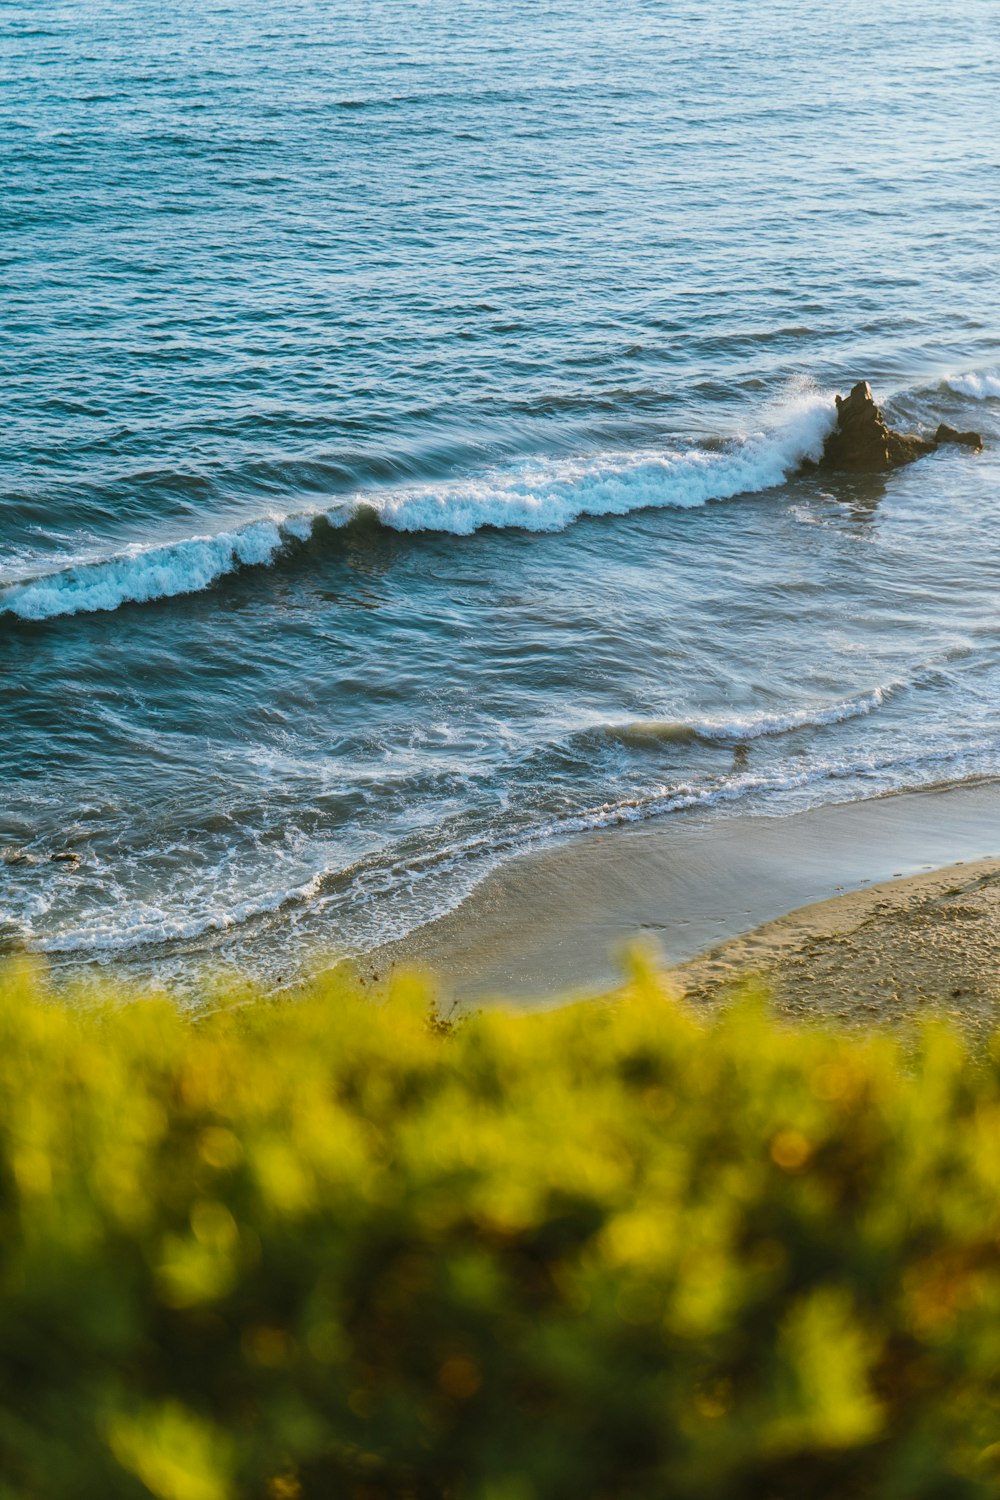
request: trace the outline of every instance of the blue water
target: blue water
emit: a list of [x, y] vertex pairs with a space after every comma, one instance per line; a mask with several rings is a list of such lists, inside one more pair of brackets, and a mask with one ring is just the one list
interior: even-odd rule
[[[793, 808], [931, 782], [1000, 774], [1000, 257], [1000, 25], [994, 0], [847, 2], [627, 0], [615, 7], [516, 0], [173, 3], [40, 3], [0, 6], [0, 141], [3, 442], [0, 465], [0, 944], [44, 950], [58, 965], [112, 959], [175, 978], [203, 958], [239, 963], [268, 979], [405, 931], [452, 905], [499, 860], [576, 830], [699, 807], [705, 817]], [[978, 426], [987, 452], [949, 450], [879, 480], [795, 475], [831, 421], [832, 394], [865, 376], [901, 426]]]

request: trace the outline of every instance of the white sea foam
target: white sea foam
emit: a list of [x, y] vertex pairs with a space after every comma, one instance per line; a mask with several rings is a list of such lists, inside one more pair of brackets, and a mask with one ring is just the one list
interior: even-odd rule
[[479, 478], [366, 493], [314, 513], [265, 518], [231, 530], [160, 545], [134, 546], [106, 558], [74, 564], [0, 588], [0, 611], [37, 621], [63, 615], [114, 609], [124, 604], [199, 592], [239, 567], [270, 564], [292, 540], [306, 541], [317, 518], [340, 527], [366, 509], [386, 526], [402, 532], [436, 531], [465, 536], [485, 527], [516, 528], [540, 532], [560, 531], [582, 516], [619, 515], [649, 507], [690, 508], [779, 485], [805, 458], [817, 458], [834, 417], [831, 401], [814, 390], [795, 396], [777, 414], [781, 420], [771, 431], [752, 435], [717, 449], [670, 449], [598, 455], [582, 459], [542, 459], [489, 472]]
[[115, 922], [97, 922], [49, 937], [35, 938], [32, 945], [38, 952], [67, 953], [76, 951], [113, 952], [183, 940], [191, 940], [213, 932], [222, 932], [244, 925], [254, 918], [278, 911], [287, 906], [307, 901], [316, 895], [330, 871], [322, 868], [306, 881], [296, 886], [265, 893], [258, 898], [237, 903], [226, 909], [217, 908], [185, 916], [166, 914], [142, 905], [116, 912]]
[[993, 371], [983, 371], [957, 375], [949, 375], [944, 382], [954, 392], [982, 400], [1000, 397], [1000, 373]]
[[285, 544], [290, 528], [288, 523], [265, 520], [210, 537], [196, 537], [165, 545], [131, 548], [107, 558], [70, 567], [8, 586], [0, 594], [0, 613], [9, 612], [29, 620], [42, 620], [62, 615], [115, 609], [125, 602], [141, 602], [204, 590], [220, 577], [242, 566], [270, 563]]
[[[458, 868], [476, 868], [467, 891], [504, 858], [539, 846], [567, 833], [642, 821], [674, 811], [736, 801], [753, 794], [788, 790], [822, 778], [823, 774], [806, 771], [767, 776], [745, 775], [714, 785], [700, 787], [684, 784], [661, 788], [646, 795], [619, 799], [539, 822], [511, 838], [493, 833], [389, 867], [377, 863], [366, 872], [364, 860], [353, 871], [355, 883], [367, 886], [369, 898], [399, 897], [401, 885], [412, 898], [414, 888], [433, 877], [443, 878]], [[56, 955], [79, 953], [110, 955], [228, 932], [278, 910], [315, 901], [335, 869], [326, 865], [301, 884], [265, 892], [225, 908], [214, 902], [200, 910], [166, 911], [140, 902], [117, 907], [112, 919], [86, 922], [50, 935], [36, 934], [28, 924], [21, 935], [33, 950]]]
[[[445, 880], [459, 870], [463, 876], [457, 886], [435, 887], [432, 904], [416, 922], [406, 921], [394, 937], [451, 908], [490, 872], [514, 854], [541, 847], [567, 834], [642, 822], [676, 812], [717, 807], [749, 800], [785, 796], [856, 778], [884, 791], [884, 773], [892, 771], [895, 791], [930, 785], [949, 785], [996, 775], [995, 767], [982, 768], [982, 752], [996, 753], [993, 736], [957, 750], [953, 747], [902, 755], [863, 754], [850, 760], [826, 759], [798, 768], [786, 767], [762, 774], [749, 771], [705, 784], [674, 783], [540, 820], [507, 836], [497, 829], [446, 847], [386, 864], [379, 855], [363, 858], [348, 870], [327, 863], [299, 885], [270, 890], [226, 908], [216, 900], [199, 910], [168, 911], [138, 903], [116, 907], [113, 919], [85, 923], [50, 935], [36, 934], [29, 923], [23, 927], [22, 938], [32, 949], [53, 954], [114, 954], [238, 929], [258, 917], [297, 905], [320, 907], [328, 880], [350, 878], [353, 890], [378, 905], [380, 921], [385, 921], [385, 898], [406, 895], [412, 913], [414, 892], [424, 882]], [[373, 944], [369, 938], [358, 947], [348, 942], [344, 953], [362, 951]]]
[[401, 531], [441, 531], [466, 536], [484, 527], [515, 528], [541, 532], [560, 531], [582, 516], [619, 515], [646, 508], [690, 508], [779, 485], [805, 458], [817, 459], [835, 414], [830, 400], [812, 390], [787, 404], [781, 426], [719, 449], [673, 449], [540, 461], [480, 477], [441, 485], [422, 485], [366, 497], [366, 503], [385, 525]]

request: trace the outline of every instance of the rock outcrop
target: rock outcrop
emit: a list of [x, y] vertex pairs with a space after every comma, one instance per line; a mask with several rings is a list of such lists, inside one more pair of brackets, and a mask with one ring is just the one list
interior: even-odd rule
[[854, 386], [847, 398], [836, 396], [837, 424], [826, 440], [820, 462], [822, 467], [862, 473], [875, 473], [898, 467], [935, 450], [936, 443], [928, 438], [898, 433], [889, 427], [867, 381], [861, 381]]
[[932, 452], [943, 443], [957, 443], [979, 450], [983, 447], [980, 435], [974, 432], [960, 432], [944, 424], [940, 424], [933, 439], [913, 434], [900, 433], [889, 427], [867, 381], [856, 383], [847, 398], [836, 396], [837, 424], [825, 441], [819, 467], [858, 473], [877, 473], [901, 466]]
[[959, 431], [942, 422], [937, 428], [934, 439], [935, 445], [950, 444], [957, 444], [967, 446], [976, 451], [981, 451], [984, 446], [980, 434], [972, 430], [964, 431]]

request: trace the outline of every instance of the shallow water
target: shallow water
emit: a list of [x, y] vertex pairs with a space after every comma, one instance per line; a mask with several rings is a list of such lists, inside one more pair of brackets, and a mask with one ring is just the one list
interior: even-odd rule
[[[159, 7], [108, 2], [4, 7], [0, 155], [7, 247], [2, 266], [5, 429], [0, 475], [0, 941], [45, 949], [59, 963], [111, 957], [175, 977], [204, 954], [282, 977], [326, 951], [361, 948], [447, 909], [498, 860], [581, 827], [667, 816], [677, 807], [772, 812], [932, 782], [999, 774], [1000, 304], [996, 200], [1000, 42], [991, 0], [948, 11], [930, 3], [652, 5], [295, 3], [275, 12], [238, 0]], [[867, 375], [901, 426], [978, 426], [988, 451], [949, 450], [883, 479], [795, 478], [796, 465], [821, 442], [833, 394]]]

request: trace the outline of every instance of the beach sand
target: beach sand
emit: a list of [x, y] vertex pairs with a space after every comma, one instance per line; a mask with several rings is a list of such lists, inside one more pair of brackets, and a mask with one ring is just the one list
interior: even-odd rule
[[456, 909], [398, 942], [374, 951], [361, 966], [362, 975], [383, 977], [392, 967], [419, 965], [442, 976], [446, 1001], [457, 1008], [496, 1000], [544, 1006], [610, 987], [620, 978], [622, 948], [635, 938], [655, 946], [683, 989], [699, 1004], [723, 998], [735, 975], [747, 969], [768, 975], [779, 1007], [799, 1015], [814, 1013], [871, 1024], [932, 1007], [957, 1014], [977, 1028], [991, 1024], [1000, 954], [1000, 784], [982, 781], [882, 797], [778, 817], [674, 815], [658, 823], [603, 830], [512, 860], [484, 880]]
[[671, 972], [681, 993], [695, 1005], [725, 1003], [748, 975], [760, 978], [777, 1012], [798, 1019], [832, 1020], [838, 1024], [896, 1026], [930, 1012], [958, 1023], [964, 1030], [984, 1037], [996, 1029], [1000, 1015], [1000, 859], [956, 865], [814, 903], [724, 943]]

